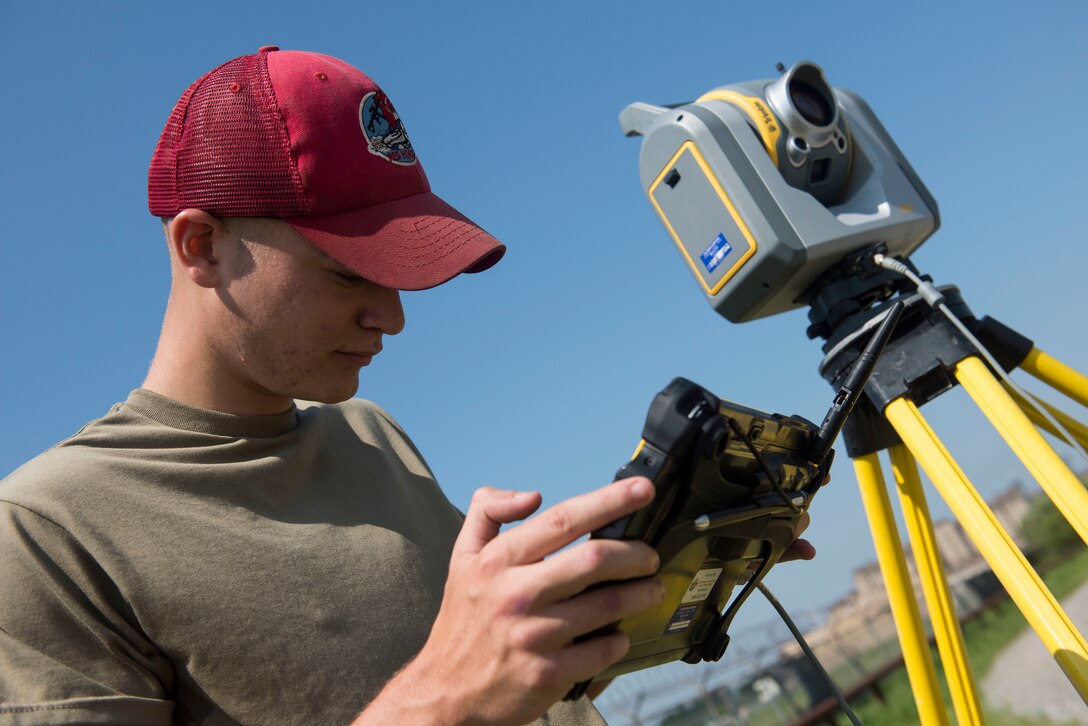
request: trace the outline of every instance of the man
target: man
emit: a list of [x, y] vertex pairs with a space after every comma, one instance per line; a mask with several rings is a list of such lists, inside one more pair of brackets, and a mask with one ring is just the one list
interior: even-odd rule
[[639, 542], [597, 541], [568, 546], [581, 536], [650, 502], [653, 486], [643, 478], [622, 481], [560, 504], [500, 534], [500, 526], [527, 518], [541, 505], [538, 493], [480, 489], [463, 519], [444, 497], [408, 437], [383, 410], [353, 397], [360, 371], [405, 324], [398, 291], [426, 288], [497, 263], [505, 247], [432, 194], [401, 121], [382, 89], [358, 70], [329, 56], [267, 48], [217, 67], [185, 91], [166, 124], [149, 171], [149, 207], [165, 223], [173, 281], [159, 344], [144, 386], [97, 421], [13, 473], [0, 490], [0, 723], [201, 723], [518, 724], [545, 717], [551, 723], [602, 723], [588, 701], [556, 704], [569, 687], [621, 658], [627, 646], [624, 634], [574, 639], [660, 601], [656, 552]]

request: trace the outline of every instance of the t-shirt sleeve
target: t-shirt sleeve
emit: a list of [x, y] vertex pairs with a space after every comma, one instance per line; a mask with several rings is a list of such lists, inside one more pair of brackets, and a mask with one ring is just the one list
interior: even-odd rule
[[0, 725], [49, 723], [170, 724], [173, 703], [167, 699], [172, 680], [170, 664], [141, 631], [135, 614], [92, 556], [61, 527], [29, 509], [0, 500]]
[[576, 701], [561, 701], [551, 707], [545, 716], [537, 721], [533, 726], [607, 726], [604, 720], [589, 699], [584, 696]]

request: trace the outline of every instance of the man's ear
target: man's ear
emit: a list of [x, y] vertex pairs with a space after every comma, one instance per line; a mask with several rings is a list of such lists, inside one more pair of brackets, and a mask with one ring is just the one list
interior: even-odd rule
[[175, 216], [169, 226], [169, 240], [171, 253], [180, 268], [193, 282], [202, 287], [211, 288], [217, 287], [222, 280], [221, 258], [227, 232], [224, 222], [220, 219], [201, 210], [193, 209], [185, 209]]

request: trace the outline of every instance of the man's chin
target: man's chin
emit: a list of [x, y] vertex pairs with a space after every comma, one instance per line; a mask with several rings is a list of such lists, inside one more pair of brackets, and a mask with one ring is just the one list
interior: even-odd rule
[[346, 385], [339, 387], [324, 387], [320, 389], [309, 392], [311, 395], [307, 396], [295, 397], [304, 400], [328, 404], [334, 404], [341, 403], [352, 398], [357, 393], [359, 385], [357, 378], [350, 385]]

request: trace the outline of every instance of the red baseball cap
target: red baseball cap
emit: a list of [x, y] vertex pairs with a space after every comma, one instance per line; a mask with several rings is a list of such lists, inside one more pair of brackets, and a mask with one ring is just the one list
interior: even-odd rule
[[386, 287], [409, 290], [435, 287], [462, 272], [478, 272], [493, 266], [504, 254], [505, 246], [431, 192], [430, 185], [393, 104], [376, 83], [353, 66], [327, 55], [267, 47], [219, 66], [191, 85], [179, 99], [160, 137], [149, 168], [149, 209], [154, 216], [171, 217], [190, 207], [223, 217], [266, 217], [282, 219], [323, 252], [365, 278]]

